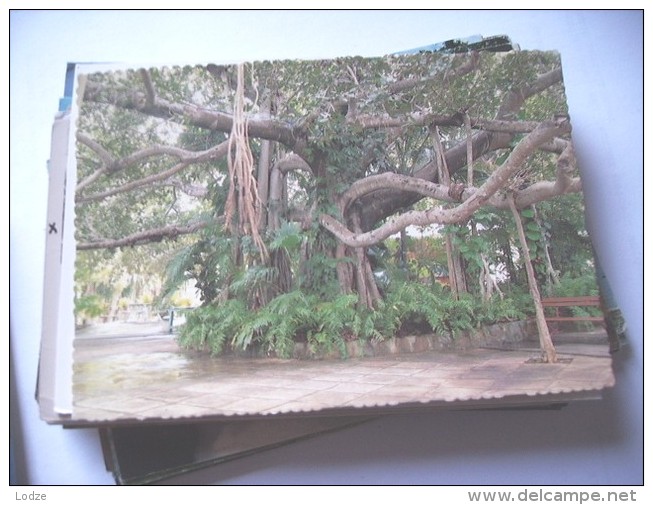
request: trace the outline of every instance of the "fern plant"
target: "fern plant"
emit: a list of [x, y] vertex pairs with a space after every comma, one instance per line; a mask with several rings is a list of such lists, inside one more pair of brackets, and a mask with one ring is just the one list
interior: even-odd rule
[[315, 353], [322, 349], [330, 352], [337, 348], [344, 357], [346, 353], [345, 339], [355, 337], [355, 321], [357, 313], [356, 306], [358, 299], [357, 295], [353, 294], [347, 295], [340, 295], [328, 301], [316, 304], [315, 309], [315, 329], [308, 334], [308, 344]]
[[218, 305], [200, 307], [188, 313], [186, 323], [181, 327], [178, 339], [179, 344], [184, 348], [200, 350], [209, 350], [212, 355], [220, 354], [231, 337], [239, 331], [249, 316], [249, 312], [245, 303], [237, 299], [230, 299]]
[[471, 296], [467, 295], [455, 300], [453, 297], [440, 297], [437, 309], [437, 317], [434, 317], [430, 323], [436, 332], [445, 333], [454, 338], [461, 332], [471, 330], [475, 325], [475, 320], [474, 301]]
[[260, 345], [269, 353], [273, 353], [281, 357], [291, 357], [296, 336], [310, 330], [314, 325], [314, 316], [311, 300], [303, 295], [300, 291], [296, 290], [278, 296], [265, 306], [257, 311], [250, 312], [249, 316], [234, 335], [231, 344], [234, 348], [245, 349], [254, 344]]

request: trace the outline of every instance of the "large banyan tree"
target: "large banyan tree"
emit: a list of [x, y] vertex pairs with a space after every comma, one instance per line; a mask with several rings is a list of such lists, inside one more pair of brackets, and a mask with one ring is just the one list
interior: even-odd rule
[[[353, 57], [314, 61], [264, 61], [234, 65], [167, 67], [89, 74], [80, 79], [82, 102], [77, 131], [76, 239], [79, 259], [95, 254], [103, 262], [120, 251], [141, 250], [143, 258], [164, 258], [172, 279], [193, 278], [207, 307], [239, 299], [250, 312], [263, 310], [291, 292], [295, 301], [315, 296], [324, 301], [343, 296], [355, 306], [373, 313], [388, 294], [375, 269], [391, 238], [406, 236], [406, 230], [433, 225], [447, 251], [448, 296], [455, 298], [472, 291], [488, 300], [499, 287], [491, 269], [501, 262], [509, 282], [516, 283], [521, 271], [517, 264], [537, 267], [528, 278], [536, 301], [538, 284], [564, 274], [564, 258], [556, 257], [552, 229], [570, 229], [564, 239], [583, 240], [581, 187], [573, 155], [559, 54], [550, 52], [518, 51], [499, 53], [469, 51], [458, 54], [432, 52], [371, 58]], [[479, 287], [474, 287], [468, 271], [473, 266], [478, 271]], [[550, 341], [542, 341], [550, 360], [556, 360]], [[540, 202], [549, 205], [538, 212]]]

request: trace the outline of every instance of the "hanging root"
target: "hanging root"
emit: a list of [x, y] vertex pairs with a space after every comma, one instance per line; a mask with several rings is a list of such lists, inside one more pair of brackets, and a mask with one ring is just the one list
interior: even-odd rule
[[[262, 262], [267, 258], [267, 250], [259, 232], [259, 224], [260, 214], [257, 210], [260, 205], [257, 182], [253, 174], [254, 166], [254, 160], [249, 144], [244, 108], [245, 104], [244, 95], [244, 64], [238, 64], [237, 87], [234, 103], [233, 123], [228, 146], [228, 164], [230, 184], [225, 209], [225, 221], [227, 230], [233, 233], [237, 231], [239, 235], [250, 236], [260, 253]], [[234, 222], [237, 215], [238, 224]]]

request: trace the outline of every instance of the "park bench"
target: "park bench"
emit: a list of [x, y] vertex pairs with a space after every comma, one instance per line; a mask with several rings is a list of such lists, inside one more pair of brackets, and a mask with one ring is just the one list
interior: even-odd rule
[[[575, 297], [554, 297], [542, 299], [542, 305], [545, 310], [545, 318], [547, 322], [604, 322], [604, 316], [584, 315], [573, 314], [569, 309], [573, 307], [601, 307], [601, 301], [599, 296], [577, 296]], [[554, 315], [552, 310], [546, 309], [555, 309]]]

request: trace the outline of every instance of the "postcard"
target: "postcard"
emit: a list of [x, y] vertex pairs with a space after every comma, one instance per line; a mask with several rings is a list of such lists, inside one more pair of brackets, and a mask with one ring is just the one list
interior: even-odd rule
[[[39, 386], [44, 420], [70, 425], [114, 425], [166, 420], [221, 421], [376, 414], [407, 409], [496, 407], [563, 404], [576, 399], [597, 398], [614, 383], [611, 355], [618, 347], [612, 307], [601, 281], [585, 221], [582, 185], [573, 148], [560, 56], [556, 51], [479, 50], [463, 41], [449, 51], [430, 49], [375, 58], [349, 57], [313, 61], [295, 60], [107, 69], [77, 64], [73, 99], [55, 127], [64, 139], [52, 153], [62, 155], [51, 176], [60, 178], [48, 218], [52, 225], [50, 292], [58, 293], [55, 323], [45, 329], [43, 354], [64, 364], [56, 372], [42, 365]], [[69, 261], [75, 277], [64, 275]]]

